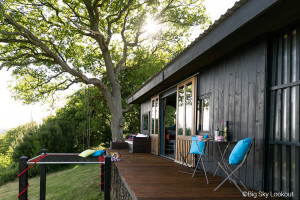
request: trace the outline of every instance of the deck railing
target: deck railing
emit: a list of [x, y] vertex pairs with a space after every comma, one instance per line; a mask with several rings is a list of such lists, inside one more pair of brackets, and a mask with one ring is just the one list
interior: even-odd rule
[[40, 200], [45, 200], [46, 196], [46, 164], [103, 164], [101, 167], [101, 174], [105, 173], [104, 176], [101, 176], [101, 183], [105, 182], [101, 186], [101, 192], [104, 188], [104, 200], [110, 200], [111, 180], [111, 156], [106, 156], [104, 161], [96, 160], [98, 161], [92, 160], [86, 160], [82, 158], [75, 160], [69, 160], [71, 159], [63, 160], [63, 159], [47, 161], [42, 160], [47, 156], [55, 156], [62, 155], [66, 157], [71, 156], [78, 156], [78, 154], [74, 154], [63, 153], [65, 154], [57, 153], [51, 153], [47, 154], [46, 149], [42, 149], [41, 152], [42, 154], [36, 157], [29, 160], [26, 156], [19, 157], [19, 193], [18, 198], [21, 200], [28, 200], [28, 186], [29, 188], [28, 179], [28, 171], [33, 165], [38, 164], [40, 165]]

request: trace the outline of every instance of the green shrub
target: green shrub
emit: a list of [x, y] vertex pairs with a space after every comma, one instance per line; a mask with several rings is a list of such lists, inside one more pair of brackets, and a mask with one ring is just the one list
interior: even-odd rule
[[13, 162], [9, 165], [5, 167], [4, 167], [0, 165], [0, 186], [10, 181], [12, 181], [16, 179], [18, 175], [18, 165], [14, 162]]

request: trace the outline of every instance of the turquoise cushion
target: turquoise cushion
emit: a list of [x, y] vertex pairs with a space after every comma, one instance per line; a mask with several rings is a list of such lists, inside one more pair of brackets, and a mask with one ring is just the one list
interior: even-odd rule
[[240, 164], [244, 158], [251, 144], [251, 138], [245, 138], [247, 139], [240, 140], [236, 145], [232, 151], [229, 157], [229, 164], [236, 165], [236, 164]]
[[[199, 154], [204, 155], [205, 153], [205, 146], [206, 148], [205, 142], [199, 141], [198, 137], [192, 136], [192, 142], [190, 150], [190, 154]], [[207, 139], [208, 138], [208, 134], [207, 133], [204, 137], [204, 139]], [[200, 153], [199, 151], [200, 149]]]
[[94, 152], [91, 156], [99, 156], [103, 155], [103, 153], [107, 152], [104, 150], [98, 150]]

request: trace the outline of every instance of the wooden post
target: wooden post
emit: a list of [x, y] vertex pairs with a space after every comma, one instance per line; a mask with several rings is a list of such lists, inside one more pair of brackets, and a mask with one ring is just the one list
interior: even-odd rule
[[[104, 184], [102, 184], [102, 183], [104, 183], [104, 177], [105, 177], [105, 173], [104, 172], [106, 170], [104, 168], [105, 165], [104, 164], [101, 164], [101, 174], [103, 174], [101, 177], [101, 183], [102, 185], [101, 185], [101, 191], [104, 191]], [[104, 174], [103, 173], [104, 173]]]
[[[46, 194], [46, 165], [44, 164], [40, 164], [40, 200], [45, 200]], [[41, 151], [42, 155], [46, 154], [46, 149], [42, 149]]]
[[[28, 191], [26, 190], [28, 183], [28, 170], [19, 177], [19, 194], [23, 193], [20, 197], [19, 195], [19, 200], [27, 200], [28, 195]], [[27, 162], [28, 158], [25, 156], [23, 156], [19, 158], [19, 173], [21, 173], [25, 170], [27, 169]]]
[[104, 179], [105, 179], [104, 182], [104, 200], [110, 200], [111, 181], [111, 158], [110, 156], [106, 156], [105, 159], [105, 168], [104, 166], [105, 170]]

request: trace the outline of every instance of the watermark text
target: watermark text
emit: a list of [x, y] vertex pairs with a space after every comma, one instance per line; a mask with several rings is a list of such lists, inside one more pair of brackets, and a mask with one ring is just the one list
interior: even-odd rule
[[272, 192], [256, 191], [245, 191], [241, 194], [243, 194], [243, 197], [248, 198], [283, 198], [294, 197], [294, 193], [292, 192]]

